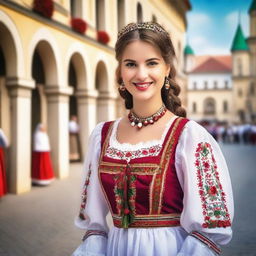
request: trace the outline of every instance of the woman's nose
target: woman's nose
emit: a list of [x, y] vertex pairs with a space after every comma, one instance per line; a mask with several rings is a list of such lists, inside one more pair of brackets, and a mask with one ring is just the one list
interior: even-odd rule
[[147, 68], [143, 66], [139, 66], [137, 70], [136, 77], [139, 81], [143, 81], [147, 78], [148, 74]]

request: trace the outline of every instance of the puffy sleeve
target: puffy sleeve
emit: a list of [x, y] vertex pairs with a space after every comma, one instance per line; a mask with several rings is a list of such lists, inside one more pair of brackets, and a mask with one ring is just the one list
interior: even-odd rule
[[189, 121], [184, 128], [179, 140], [176, 151], [176, 169], [178, 177], [184, 193], [183, 206], [183, 211], [181, 215], [181, 225], [189, 234], [185, 240], [178, 256], [188, 255], [213, 255], [220, 254], [220, 250], [219, 245], [227, 244], [232, 239], [232, 233], [231, 224], [234, 212], [232, 188], [228, 169], [225, 160], [218, 144], [210, 134], [201, 126], [193, 121]]
[[99, 123], [95, 128], [90, 136], [85, 161], [84, 163], [82, 196], [80, 209], [79, 216], [75, 220], [75, 225], [80, 228], [86, 230], [83, 240], [81, 244], [75, 251], [71, 256], [104, 256], [106, 251], [107, 243], [107, 238], [108, 228], [106, 220], [106, 216], [108, 212], [108, 207], [106, 202], [99, 182], [98, 175], [98, 165], [101, 148], [101, 131], [104, 123]]

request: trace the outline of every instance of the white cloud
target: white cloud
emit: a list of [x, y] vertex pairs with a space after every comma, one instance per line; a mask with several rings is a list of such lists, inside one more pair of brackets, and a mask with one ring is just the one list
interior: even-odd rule
[[[236, 29], [239, 21], [239, 13], [236, 11], [234, 11], [225, 16], [225, 21], [227, 25], [228, 25], [231, 30], [235, 32]], [[240, 19], [243, 31], [246, 37], [247, 35], [248, 37], [249, 29], [249, 18], [247, 13], [245, 12], [244, 12], [240, 14]]]
[[209, 26], [212, 22], [211, 17], [204, 13], [188, 13], [189, 25], [188, 25], [190, 30], [198, 29], [198, 27], [207, 26]]
[[224, 48], [220, 47], [217, 47], [212, 44], [210, 40], [209, 41], [206, 37], [200, 36], [194, 36], [196, 37], [192, 37], [190, 41], [189, 39], [190, 44], [195, 52], [196, 55], [223, 55], [230, 54], [229, 49]]
[[198, 49], [198, 55], [229, 55], [231, 54], [229, 50], [225, 48], [216, 47], [209, 45], [206, 46]]

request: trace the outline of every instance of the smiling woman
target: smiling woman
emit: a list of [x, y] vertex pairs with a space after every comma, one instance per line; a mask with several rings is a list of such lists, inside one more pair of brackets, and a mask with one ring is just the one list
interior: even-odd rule
[[[170, 36], [163, 27], [156, 23], [131, 23], [119, 32], [118, 39], [115, 47], [117, 60], [119, 64], [116, 73], [120, 96], [124, 98], [129, 114], [117, 120], [98, 124], [91, 135], [87, 156], [85, 162], [85, 175], [81, 206], [79, 215], [75, 223], [79, 227], [87, 230], [83, 239], [83, 243], [74, 251], [73, 256], [123, 256], [127, 255], [140, 256], [154, 256], [215, 255], [220, 253], [219, 244], [225, 244], [229, 242], [232, 236], [231, 223], [233, 216], [233, 201], [232, 192], [228, 170], [223, 156], [217, 143], [206, 130], [195, 122], [185, 118], [187, 112], [182, 108], [179, 96], [180, 88], [175, 81], [175, 69], [173, 63], [175, 54]], [[106, 223], [106, 216], [109, 210], [111, 213], [114, 226], [110, 231]]]

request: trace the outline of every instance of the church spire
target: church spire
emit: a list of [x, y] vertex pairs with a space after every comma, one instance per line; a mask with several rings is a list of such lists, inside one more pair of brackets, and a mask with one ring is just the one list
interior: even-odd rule
[[235, 36], [233, 40], [231, 50], [232, 52], [237, 51], [248, 51], [249, 49], [240, 24], [239, 23], [236, 31]]

